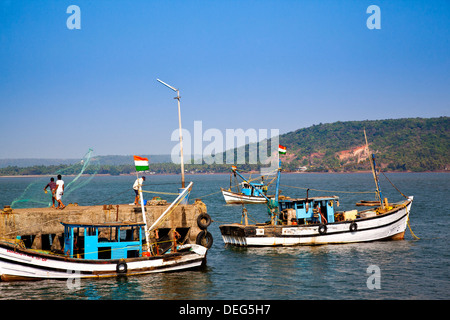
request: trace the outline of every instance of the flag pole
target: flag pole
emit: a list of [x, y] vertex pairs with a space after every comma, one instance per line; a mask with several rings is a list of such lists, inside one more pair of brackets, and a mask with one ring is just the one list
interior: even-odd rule
[[149, 239], [147, 222], [145, 209], [142, 192], [142, 187], [143, 186], [139, 185], [139, 194], [141, 205], [142, 217], [145, 224], [144, 226], [145, 232], [146, 241], [147, 245], [147, 251], [150, 255], [150, 243]]
[[[147, 251], [150, 255], [150, 243], [149, 239], [147, 222], [145, 209], [143, 196], [142, 191], [142, 184], [139, 183], [139, 180], [138, 182], [139, 200], [141, 203], [141, 207], [142, 217], [144, 224], [145, 234], [147, 246]], [[137, 179], [139, 179], [139, 175], [137, 169], [136, 171], [136, 175]]]

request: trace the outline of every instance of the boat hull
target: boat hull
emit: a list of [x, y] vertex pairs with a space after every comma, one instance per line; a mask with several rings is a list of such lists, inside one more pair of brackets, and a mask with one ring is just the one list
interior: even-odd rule
[[25, 280], [55, 279], [86, 278], [94, 278], [136, 275], [163, 272], [168, 272], [200, 267], [206, 258], [207, 249], [202, 246], [194, 244], [190, 244], [180, 247], [179, 252], [160, 256], [110, 260], [93, 260], [77, 259], [54, 255], [36, 252], [32, 250], [19, 248], [12, 244], [0, 242], [0, 277], [2, 281]]
[[249, 196], [229, 191], [222, 188], [221, 190], [225, 201], [228, 204], [240, 204], [244, 203], [253, 204], [257, 204], [266, 203], [267, 201], [264, 197], [260, 196]]
[[241, 224], [230, 224], [220, 226], [223, 240], [226, 244], [241, 246], [281, 246], [304, 245], [333, 244], [344, 243], [363, 242], [390, 239], [394, 240], [403, 239], [406, 228], [412, 201], [412, 197], [406, 201], [398, 205], [388, 212], [372, 217], [326, 224], [304, 225], [253, 225], [245, 226]]

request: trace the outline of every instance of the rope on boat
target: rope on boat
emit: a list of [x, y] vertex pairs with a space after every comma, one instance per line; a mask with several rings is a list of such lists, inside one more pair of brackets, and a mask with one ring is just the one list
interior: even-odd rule
[[347, 193], [364, 194], [370, 194], [377, 193], [374, 191], [359, 191], [361, 192], [355, 191], [342, 191], [324, 190], [316, 189], [300, 187], [284, 185], [279, 185], [285, 187], [289, 187], [294, 188], [307, 190], [308, 189], [314, 191], [324, 192], [337, 193]]
[[[248, 210], [247, 213], [247, 219], [254, 223], [254, 224], [258, 223], [257, 220], [253, 219], [248, 213]], [[241, 220], [241, 224], [243, 224], [244, 215], [242, 213]], [[226, 223], [228, 223], [227, 221]]]
[[182, 202], [184, 198], [180, 198], [176, 203], [171, 203], [174, 204], [173, 208], [171, 208], [171, 209], [157, 224], [153, 226], [152, 230], [148, 230], [148, 232], [146, 233], [150, 234], [153, 230], [158, 228], [159, 226], [160, 225], [172, 214], [177, 206]]
[[[390, 183], [401, 195], [407, 199], [410, 199], [400, 191], [389, 179], [384, 173], [385, 172], [380, 171], [383, 175]], [[409, 222], [410, 218], [408, 214], [407, 224], [411, 234], [415, 240], [420, 240], [420, 238], [416, 236], [413, 232]]]
[[149, 193], [159, 194], [172, 195], [179, 195], [179, 193], [172, 193], [166, 192], [152, 191], [142, 190], [142, 192]]
[[[24, 240], [18, 239], [14, 239], [1, 237], [0, 240], [4, 242], [15, 246], [23, 249], [27, 249], [23, 241]], [[89, 252], [83, 252], [84, 255], [89, 254], [95, 253], [110, 252], [116, 250], [123, 250], [124, 246], [119, 248], [111, 248], [100, 250]], [[148, 244], [149, 246], [158, 245], [164, 243], [172, 243], [173, 241], [171, 238], [170, 240], [160, 241], [151, 242]], [[55, 253], [36, 249], [28, 249], [29, 250], [46, 253], [47, 254], [53, 254]], [[138, 245], [127, 245], [127, 248], [131, 248], [135, 247], [138, 248], [141, 246], [137, 244]], [[185, 239], [178, 245], [182, 245], [186, 242], [187, 238], [186, 236]], [[78, 253], [74, 253], [75, 255]]]
[[[88, 252], [84, 252], [82, 253], [83, 255], [95, 253], [110, 252], [117, 250], [122, 250], [125, 248], [124, 247], [120, 247], [118, 248], [111, 248], [100, 250]], [[160, 241], [151, 242], [148, 244], [146, 244], [150, 246], [157, 245], [164, 243], [172, 243], [173, 241], [171, 238], [170, 240]], [[140, 247], [140, 245], [136, 244], [138, 245], [128, 245], [125, 247], [129, 248], [136, 248], [136, 249]], [[13, 241], [14, 242], [10, 244], [18, 245], [25, 250], [25, 246], [23, 245], [18, 244]], [[185, 243], [186, 239], [185, 239], [180, 243], [177, 244], [182, 245]], [[30, 249], [29, 250], [37, 251], [41, 251], [43, 250], [38, 250]], [[74, 253], [74, 255], [80, 254], [78, 253]], [[9, 239], [12, 240], [14, 239]]]
[[212, 193], [202, 196], [198, 197], [200, 198], [204, 198], [215, 194], [221, 193], [223, 191], [219, 191], [217, 192]]
[[14, 239], [1, 237], [0, 240], [6, 243], [19, 247], [24, 249], [26, 248], [24, 242], [20, 239]]
[[416, 240], [420, 240], [420, 238], [415, 235], [412, 230], [409, 222], [410, 219], [408, 214], [407, 224], [409, 228], [411, 234]]
[[383, 175], [391, 184], [401, 195], [407, 199], [409, 198], [401, 192], [389, 179], [384, 173], [384, 172], [379, 171], [383, 174]]
[[[158, 194], [175, 195], [179, 195], [179, 193], [160, 192], [156, 191], [150, 191], [142, 190], [142, 192], [153, 193]], [[197, 197], [199, 198], [203, 198], [220, 193], [223, 191], [217, 191], [219, 192], [215, 192], [201, 196]]]
[[[130, 188], [127, 188], [110, 197], [93, 204], [93, 206], [100, 205], [106, 202], [116, 198], [121, 195], [125, 193], [130, 192]], [[174, 195], [178, 195], [178, 193], [159, 192], [155, 191], [148, 191], [142, 190], [143, 192], [161, 194]], [[161, 183], [159, 184], [150, 184], [151, 186], [160, 185], [168, 185], [179, 184], [177, 183]]]
[[101, 201], [94, 204], [92, 205], [94, 206], [102, 204], [115, 198], [127, 192], [129, 192], [129, 188], [125, 189], [127, 190], [121, 191], [121, 192], [114, 195], [106, 199], [102, 200]]

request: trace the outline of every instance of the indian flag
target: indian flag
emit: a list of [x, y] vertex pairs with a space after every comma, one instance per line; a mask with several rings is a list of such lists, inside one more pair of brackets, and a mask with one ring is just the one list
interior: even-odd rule
[[279, 153], [280, 154], [286, 154], [286, 147], [285, 147], [281, 145], [279, 145], [279, 151], [278, 149]]
[[142, 171], [149, 170], [149, 167], [148, 158], [145, 158], [134, 155], [134, 159], [136, 170], [137, 171]]

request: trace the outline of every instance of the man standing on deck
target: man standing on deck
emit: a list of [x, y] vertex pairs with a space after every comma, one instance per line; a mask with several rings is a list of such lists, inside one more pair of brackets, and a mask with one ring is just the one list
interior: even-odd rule
[[58, 207], [57, 205], [56, 209], [64, 209], [65, 207], [62, 202], [61, 199], [64, 192], [64, 182], [62, 179], [61, 175], [58, 175], [56, 185], [57, 185], [56, 194], [56, 199], [58, 203]]
[[141, 178], [137, 178], [133, 185], [133, 189], [135, 192], [135, 198], [134, 205], [138, 205], [139, 199], [139, 188], [142, 188], [142, 186], [146, 178], [144, 176]]

